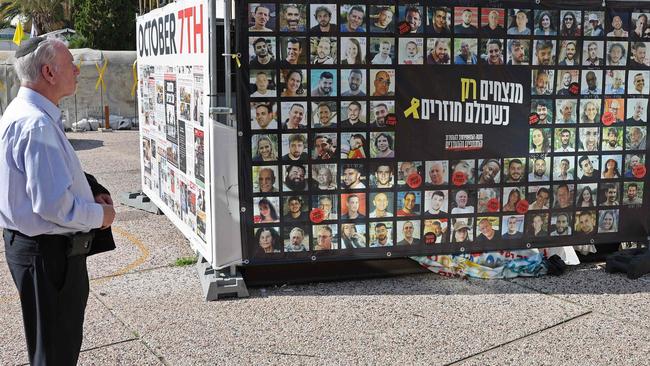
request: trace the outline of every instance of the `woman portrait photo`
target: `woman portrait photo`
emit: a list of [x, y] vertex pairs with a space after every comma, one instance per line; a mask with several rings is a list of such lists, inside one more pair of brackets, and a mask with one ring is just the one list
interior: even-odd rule
[[365, 63], [365, 38], [360, 42], [358, 38], [348, 37], [344, 37], [340, 39], [342, 44], [341, 53], [341, 65], [359, 65]]
[[618, 232], [618, 210], [604, 210], [599, 212], [598, 229], [598, 233], [609, 233]]
[[269, 198], [265, 197], [260, 198], [254, 198], [254, 205], [256, 205], [254, 208], [254, 223], [270, 223], [279, 222], [278, 208], [279, 206], [279, 197], [273, 197]]
[[503, 212], [509, 212], [516, 211], [517, 205], [522, 198], [522, 194], [519, 187], [508, 187], [504, 189], [504, 200], [505, 204], [503, 206]]
[[581, 103], [582, 111], [580, 121], [580, 123], [589, 123], [593, 124], [596, 123], [600, 123], [600, 109], [601, 105], [600, 100], [592, 99], [590, 100], [582, 100]]
[[576, 207], [595, 207], [596, 205], [597, 197], [595, 193], [596, 189], [596, 184], [578, 184], [578, 193], [576, 197]]
[[575, 12], [571, 11], [562, 11], [561, 16], [560, 35], [566, 37], [573, 37], [581, 35], [581, 23], [580, 25], [581, 15], [579, 11]]
[[253, 137], [254, 141], [253, 146], [253, 161], [257, 162], [268, 161], [273, 161], [277, 160], [278, 156], [277, 151], [277, 137], [268, 135], [254, 135]]
[[315, 189], [322, 190], [334, 190], [337, 188], [335, 179], [336, 173], [336, 164], [322, 164], [318, 165], [312, 165], [312, 175], [314, 178], [313, 184]]
[[258, 228], [255, 233], [255, 241], [254, 241], [257, 245], [254, 256], [257, 257], [262, 257], [269, 254], [276, 253], [280, 253], [282, 250], [282, 244], [281, 237], [276, 227], [272, 227], [266, 228]]
[[530, 132], [530, 153], [546, 153], [550, 152], [551, 148], [550, 137], [550, 129], [533, 128]]
[[603, 165], [601, 169], [602, 178], [609, 179], [620, 178], [621, 174], [619, 168], [621, 158], [620, 155], [618, 161], [611, 157], [606, 160], [607, 156], [604, 156], [603, 159], [604, 160]]
[[[281, 70], [287, 72], [284, 81], [284, 87], [281, 96], [286, 97], [303, 97], [307, 95], [306, 88], [306, 84], [305, 75], [302, 70]], [[281, 74], [285, 75], [284, 72]]]
[[536, 26], [534, 31], [534, 35], [539, 36], [553, 36], [557, 34], [557, 30], [555, 24], [556, 13], [554, 14], [548, 11], [542, 11], [540, 12], [536, 12]]

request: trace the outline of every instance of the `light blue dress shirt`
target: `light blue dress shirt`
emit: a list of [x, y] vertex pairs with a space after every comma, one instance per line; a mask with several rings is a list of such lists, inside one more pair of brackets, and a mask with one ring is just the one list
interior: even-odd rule
[[68, 234], [78, 232], [85, 232], [101, 226], [103, 218], [103, 210], [101, 205], [96, 203], [75, 151], [65, 136], [60, 120], [61, 112], [56, 105], [40, 94], [28, 88], [21, 87], [16, 98], [10, 103], [0, 121], [0, 227], [16, 230], [28, 236], [34, 236], [44, 234]]

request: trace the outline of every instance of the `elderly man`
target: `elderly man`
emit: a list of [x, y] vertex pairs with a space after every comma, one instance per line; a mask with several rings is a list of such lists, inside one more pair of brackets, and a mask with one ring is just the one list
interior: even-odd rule
[[93, 243], [93, 234], [97, 236], [107, 232], [92, 230], [109, 227], [116, 216], [110, 194], [90, 176], [85, 176], [79, 160], [64, 133], [58, 104], [63, 97], [74, 94], [79, 73], [71, 54], [60, 40], [36, 37], [22, 43], [15, 53], [15, 68], [22, 85], [16, 97], [7, 108], [0, 122], [0, 147], [2, 159], [0, 166], [0, 179], [2, 190], [0, 202], [0, 227], [4, 228], [5, 253], [11, 274], [20, 295], [29, 359], [32, 365], [76, 365], [83, 337], [83, 323], [89, 288], [86, 258], [92, 248], [93, 252], [99, 251], [97, 238]]
[[460, 49], [459, 53], [455, 56], [454, 63], [457, 64], [469, 64], [473, 65], [477, 63], [477, 59], [476, 55], [472, 51], [469, 42], [465, 39], [461, 39], [460, 44]]

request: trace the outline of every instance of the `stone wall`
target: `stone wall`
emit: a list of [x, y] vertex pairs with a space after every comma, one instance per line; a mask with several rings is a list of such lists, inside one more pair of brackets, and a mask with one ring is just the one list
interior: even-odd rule
[[[104, 120], [103, 106], [109, 106], [110, 114], [130, 119], [137, 117], [136, 102], [136, 96], [130, 96], [134, 80], [132, 68], [136, 57], [136, 51], [106, 51], [87, 49], [73, 49], [71, 51], [81, 71], [78, 80], [77, 92], [74, 96], [68, 97], [61, 101], [60, 106], [63, 111], [63, 116], [67, 128], [71, 127], [73, 122], [86, 118], [94, 118]], [[0, 51], [0, 111], [0, 115], [19, 90], [19, 83], [13, 68], [13, 51]], [[104, 75], [105, 91], [101, 87], [95, 88], [99, 73], [97, 67], [101, 70], [106, 60], [107, 66]]]

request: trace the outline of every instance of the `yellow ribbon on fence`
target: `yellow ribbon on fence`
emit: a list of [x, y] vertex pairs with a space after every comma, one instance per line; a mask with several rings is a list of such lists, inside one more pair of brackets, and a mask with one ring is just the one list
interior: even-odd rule
[[100, 69], [98, 62], [95, 62], [95, 64], [96, 68], [99, 75], [95, 86], [95, 90], [99, 90], [98, 89], [101, 83], [101, 85], [103, 90], [105, 91], [106, 87], [104, 79], [104, 74], [107, 68], [108, 62], [106, 58], [103, 65]]
[[238, 53], [236, 54], [232, 54], [231, 57], [233, 59], [235, 59], [236, 63], [238, 68], [241, 68], [240, 54]]
[[412, 114], [414, 119], [419, 119], [419, 112], [418, 110], [420, 106], [420, 100], [416, 98], [412, 98], [411, 101], [411, 106], [407, 109], [404, 112], [405, 117], [409, 117]]
[[137, 60], [133, 63], [132, 67], [133, 83], [131, 90], [131, 96], [133, 97], [135, 96], [138, 79], [136, 70]]

